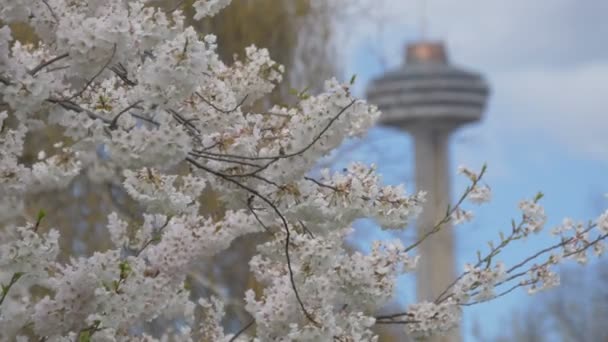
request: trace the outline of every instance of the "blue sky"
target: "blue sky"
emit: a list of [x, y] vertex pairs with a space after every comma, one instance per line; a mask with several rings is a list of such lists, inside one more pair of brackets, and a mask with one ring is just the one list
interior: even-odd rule
[[[489, 166], [487, 181], [492, 187], [494, 199], [489, 205], [475, 209], [477, 218], [474, 223], [457, 227], [459, 266], [475, 257], [476, 248], [497, 237], [500, 229], [507, 231], [511, 217], [517, 216], [517, 203], [524, 198], [531, 198], [538, 190], [547, 194], [543, 200], [549, 219], [549, 228], [559, 223], [564, 216], [584, 220], [596, 217], [603, 209], [608, 208], [608, 199], [602, 195], [608, 193], [608, 45], [603, 43], [608, 35], [608, 22], [604, 19], [608, 10], [608, 1], [534, 0], [492, 1], [476, 0], [428, 0], [426, 5], [427, 39], [446, 41], [452, 63], [484, 72], [493, 90], [483, 122], [460, 129], [452, 138], [451, 150], [453, 183], [453, 196], [458, 195], [467, 184], [455, 174], [456, 166], [462, 164], [479, 168], [485, 161]], [[362, 97], [368, 81], [388, 69], [398, 67], [402, 60], [404, 44], [420, 38], [421, 1], [395, 0], [376, 0], [368, 17], [356, 25], [348, 25], [348, 34], [343, 41], [347, 63], [344, 68], [345, 75], [357, 74], [357, 94]], [[413, 190], [412, 147], [411, 139], [402, 132], [384, 128], [375, 128], [364, 141], [346, 150], [337, 160], [338, 165], [353, 159], [377, 163], [386, 183], [405, 183], [408, 190]], [[484, 316], [482, 330], [492, 336], [514, 309], [522, 309], [530, 298], [522, 290], [506, 298], [465, 310], [465, 340], [473, 340], [470, 333], [473, 320]], [[542, 235], [514, 248], [505, 256], [507, 260], [517, 260], [551, 242]], [[414, 297], [407, 280], [403, 284], [402, 298]], [[358, 238], [382, 236], [360, 228]], [[413, 238], [410, 231], [404, 235], [405, 240]]]

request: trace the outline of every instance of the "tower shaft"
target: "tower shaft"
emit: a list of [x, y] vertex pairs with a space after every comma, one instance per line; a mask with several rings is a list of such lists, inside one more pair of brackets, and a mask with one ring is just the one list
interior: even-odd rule
[[[415, 176], [417, 190], [427, 191], [426, 201], [423, 207], [423, 211], [417, 221], [417, 232], [418, 238], [422, 238], [444, 217], [449, 204], [450, 196], [450, 189], [448, 169], [449, 158], [448, 153], [448, 147], [449, 131], [429, 127], [417, 130], [413, 132], [415, 144]], [[454, 264], [454, 252], [453, 232], [448, 225], [444, 225], [439, 232], [434, 234], [419, 246], [420, 262], [417, 280], [417, 300], [422, 301], [432, 301], [449, 285], [455, 275]]]
[[[450, 130], [430, 127], [421, 127], [411, 131], [414, 137], [415, 151], [415, 176], [417, 189], [426, 191], [427, 195], [423, 210], [417, 221], [417, 240], [428, 234], [445, 215], [449, 204], [450, 196], [450, 183], [448, 170], [449, 160], [448, 142]], [[440, 231], [432, 235], [418, 247], [420, 258], [416, 280], [416, 292], [418, 302], [429, 301], [434, 301], [454, 279], [456, 275], [454, 257], [454, 233], [450, 224], [442, 225]], [[449, 335], [441, 337], [433, 337], [428, 341], [437, 342], [455, 342], [460, 340], [459, 331], [455, 331]]]
[[[449, 135], [460, 126], [480, 120], [486, 105], [489, 93], [489, 88], [483, 77], [478, 73], [459, 68], [450, 64], [447, 53], [442, 43], [423, 41], [407, 45], [404, 64], [399, 68], [388, 72], [373, 81], [367, 92], [370, 102], [377, 104], [382, 113], [381, 124], [400, 128], [408, 132], [414, 137], [415, 149], [415, 174], [417, 190], [427, 191], [427, 200], [417, 222], [417, 235], [421, 239], [445, 216], [450, 200], [450, 186], [448, 148]], [[418, 301], [433, 301], [453, 281], [455, 274], [454, 233], [449, 224], [442, 226], [440, 231], [432, 235], [416, 248], [420, 257], [416, 280]], [[432, 338], [427, 341], [440, 342], [455, 342], [460, 340], [459, 331], [454, 331], [449, 336]]]

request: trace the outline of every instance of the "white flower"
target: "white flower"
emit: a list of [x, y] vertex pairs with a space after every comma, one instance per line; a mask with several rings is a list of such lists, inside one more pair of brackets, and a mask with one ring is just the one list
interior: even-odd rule
[[124, 186], [128, 194], [142, 204], [145, 205], [148, 211], [171, 215], [187, 213], [196, 213], [199, 207], [196, 200], [206, 186], [206, 179], [190, 176], [181, 177], [161, 174], [156, 170], [147, 168], [143, 168], [137, 172], [133, 172], [129, 170], [124, 171], [125, 179]]
[[462, 210], [464, 209], [458, 208], [452, 213], [451, 219], [453, 224], [458, 225], [464, 223], [469, 222], [473, 219], [474, 215], [472, 211]]
[[82, 164], [78, 157], [78, 152], [72, 152], [69, 148], [64, 148], [60, 153], [35, 163], [32, 168], [33, 184], [31, 185], [36, 187], [40, 190], [45, 190], [65, 187], [81, 172]]
[[608, 234], [608, 210], [601, 214], [597, 220], [596, 225], [597, 223], [597, 229], [603, 234]]
[[463, 174], [473, 182], [477, 181], [479, 176], [473, 171], [469, 168], [463, 165], [459, 165], [457, 170], [459, 174]]
[[506, 269], [504, 263], [498, 262], [493, 268], [489, 267], [475, 267], [470, 264], [466, 264], [464, 268], [465, 273], [454, 286], [453, 294], [456, 301], [466, 303], [471, 297], [473, 294], [473, 300], [478, 301], [484, 301], [494, 297], [494, 289], [496, 285], [506, 277]]
[[410, 305], [407, 310], [408, 314], [408, 318], [412, 323], [405, 326], [408, 333], [417, 338], [424, 338], [438, 334], [445, 334], [458, 325], [460, 318], [460, 312], [458, 306], [454, 303], [448, 300], [438, 305], [431, 302], [426, 302]]
[[519, 203], [519, 207], [524, 215], [524, 234], [527, 235], [530, 233], [537, 233], [543, 228], [546, 221], [546, 216], [543, 207], [534, 201], [524, 200]]
[[198, 0], [194, 2], [193, 7], [196, 12], [194, 18], [196, 20], [202, 19], [203, 17], [212, 16], [216, 14], [222, 9], [230, 4], [231, 0]]
[[593, 251], [596, 256], [598, 256], [598, 257], [603, 255], [605, 251], [605, 244], [601, 241], [600, 241], [593, 245]]
[[551, 234], [556, 235], [560, 235], [568, 232], [574, 230], [576, 225], [572, 219], [570, 218], [564, 218], [561, 225], [558, 226], [554, 228], [551, 232]]
[[487, 186], [483, 186], [475, 185], [477, 186], [473, 187], [467, 197], [467, 199], [476, 204], [480, 204], [489, 202], [491, 199], [491, 191], [489, 187]]
[[127, 244], [129, 240], [127, 233], [128, 223], [119, 219], [117, 213], [111, 213], [108, 217], [108, 223], [107, 227], [110, 234], [111, 241], [115, 246], [120, 247]]
[[550, 270], [549, 265], [534, 267], [528, 272], [530, 279], [527, 281], [531, 283], [528, 289], [528, 294], [534, 294], [540, 291], [546, 290], [558, 286], [560, 283], [560, 279], [558, 274]]

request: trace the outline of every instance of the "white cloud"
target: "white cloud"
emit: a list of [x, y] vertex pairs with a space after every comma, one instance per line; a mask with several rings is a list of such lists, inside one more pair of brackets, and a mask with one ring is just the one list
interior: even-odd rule
[[548, 71], [539, 69], [498, 73], [493, 78], [496, 99], [493, 104], [500, 108], [501, 115], [509, 116], [497, 121], [508, 124], [513, 128], [537, 135], [540, 141], [563, 145], [569, 152], [580, 156], [597, 160], [608, 161], [608, 63], [590, 64], [570, 69]]
[[[508, 1], [486, 0], [428, 0], [428, 12], [430, 37], [447, 40], [457, 60], [494, 69], [501, 68], [516, 68], [526, 65], [547, 66], [552, 65], [557, 67], [594, 61], [608, 58], [608, 48], [602, 43], [608, 35], [608, 24], [605, 19], [608, 8], [608, 1], [536, 0], [516, 0]], [[416, 1], [397, 1], [385, 2], [386, 11], [401, 13], [408, 18], [420, 12]], [[416, 27], [416, 21], [410, 19], [410, 27]]]

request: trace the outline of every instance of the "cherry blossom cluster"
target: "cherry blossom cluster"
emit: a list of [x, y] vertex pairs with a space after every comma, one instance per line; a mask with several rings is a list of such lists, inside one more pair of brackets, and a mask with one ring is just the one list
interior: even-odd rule
[[[416, 270], [416, 246], [451, 223], [472, 220], [473, 213], [463, 207], [466, 202], [481, 204], [491, 201], [491, 188], [482, 182], [486, 167], [478, 173], [463, 167], [459, 171], [472, 182], [427, 236], [406, 247], [399, 241], [373, 241], [371, 253], [351, 252], [344, 243], [356, 219], [373, 218], [384, 229], [404, 229], [420, 212], [426, 193], [407, 193], [402, 186], [384, 186], [374, 167], [356, 163], [338, 172], [323, 170], [317, 178], [310, 175], [317, 162], [347, 139], [364, 135], [380, 114], [376, 107], [351, 96], [351, 84], [329, 79], [319, 94], [298, 93], [294, 106], [268, 105], [264, 98], [283, 78], [284, 68], [273, 61], [267, 50], [251, 46], [229, 65], [219, 59], [216, 38], [187, 27], [180, 7], [166, 12], [143, 0], [42, 0], [0, 0], [0, 22], [26, 22], [41, 40], [35, 45], [24, 45], [14, 39], [9, 26], [0, 27], [0, 273], [0, 340], [91, 341], [141, 341], [250, 340], [253, 325], [258, 341], [375, 341], [374, 325], [399, 323], [410, 335], [425, 336], [446, 332], [459, 323], [461, 307], [501, 296], [520, 286], [533, 292], [559, 284], [553, 267], [565, 259], [586, 263], [589, 249], [599, 256], [604, 250], [602, 240], [608, 237], [608, 211], [587, 225], [567, 220], [553, 231], [560, 241], [511, 266], [495, 259], [511, 243], [543, 230], [547, 219], [539, 197], [519, 203], [522, 218], [474, 261], [466, 265], [462, 274], [436, 299], [410, 305], [405, 311], [381, 316], [376, 314], [396, 293], [396, 278]], [[24, 211], [24, 200], [41, 192], [65, 188], [80, 174], [120, 184], [145, 213], [137, 220], [113, 213], [107, 217], [107, 232], [113, 247], [59, 261], [61, 229], [44, 227], [45, 211], [32, 218]], [[225, 303], [214, 297], [192, 299], [186, 279], [193, 266], [227, 249], [236, 238], [263, 233], [267, 240], [257, 246], [259, 254], [246, 261], [263, 289], [260, 294], [250, 290], [243, 294], [250, 319], [238, 332], [227, 332], [222, 325]], [[65, 139], [42, 148], [32, 164], [22, 161], [25, 138], [50, 125], [60, 127]], [[204, 216], [201, 199], [205, 189], [214, 189], [226, 211], [219, 216]], [[229, 0], [196, 0], [193, 5], [196, 19], [212, 16], [229, 4]], [[152, 336], [142, 327], [160, 317], [170, 321], [162, 336]]]

